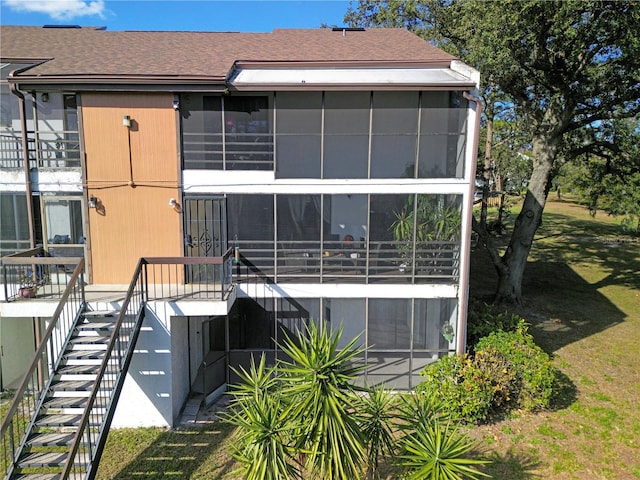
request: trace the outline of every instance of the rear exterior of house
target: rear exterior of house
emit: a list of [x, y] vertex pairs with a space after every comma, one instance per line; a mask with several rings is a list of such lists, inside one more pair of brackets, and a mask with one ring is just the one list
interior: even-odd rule
[[[235, 379], [231, 367], [247, 366], [250, 356], [264, 352], [272, 363], [278, 356], [278, 342], [315, 321], [343, 331], [342, 344], [359, 335], [367, 368], [360, 381], [406, 391], [418, 385], [423, 367], [444, 355], [464, 351], [468, 285], [470, 229], [478, 129], [477, 72], [407, 31], [390, 29], [276, 30], [270, 33], [112, 32], [98, 28], [47, 28], [3, 26], [0, 52], [2, 101], [0, 164], [1, 249], [4, 256], [41, 246], [43, 256], [84, 258], [86, 288], [105, 293], [94, 297], [92, 309], [118, 308], [117, 289], [125, 291], [140, 257], [218, 259], [227, 267], [221, 279], [205, 264], [184, 262], [155, 283], [194, 286], [224, 281], [231, 287], [215, 300], [168, 294], [147, 302], [144, 323], [114, 419], [114, 426], [173, 425], [186, 399], [195, 392], [211, 399]], [[2, 389], [18, 384], [35, 342], [58, 304], [54, 298], [19, 299], [6, 287], [0, 328]], [[43, 284], [64, 283], [64, 268], [43, 275]], [[2, 282], [12, 283], [10, 272]]]

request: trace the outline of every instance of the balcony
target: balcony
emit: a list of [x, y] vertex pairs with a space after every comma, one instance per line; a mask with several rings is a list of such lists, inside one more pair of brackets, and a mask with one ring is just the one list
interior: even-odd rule
[[[29, 168], [80, 168], [80, 146], [77, 131], [48, 131], [37, 134], [31, 131], [27, 133], [27, 141]], [[24, 169], [24, 157], [21, 134], [20, 132], [5, 132], [0, 135], [0, 169]]]
[[[228, 250], [223, 257], [185, 257], [143, 258], [143, 280], [147, 294], [147, 300], [169, 301], [186, 300], [225, 300], [232, 287], [232, 250]], [[41, 247], [19, 252], [2, 258], [2, 278], [4, 294], [4, 302], [32, 302], [43, 301], [56, 302], [61, 298], [73, 271], [82, 258], [53, 256]], [[87, 301], [121, 301], [124, 297], [129, 285], [89, 285], [81, 278], [83, 293]]]

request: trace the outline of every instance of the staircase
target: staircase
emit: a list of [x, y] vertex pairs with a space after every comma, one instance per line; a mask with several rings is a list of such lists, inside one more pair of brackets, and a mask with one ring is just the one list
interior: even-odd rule
[[0, 471], [3, 466], [6, 472], [4, 480], [36, 480], [95, 479], [99, 462], [144, 316], [145, 291], [141, 259], [119, 311], [88, 311], [84, 295], [82, 276], [84, 259], [78, 264], [29, 366], [0, 427]]
[[[79, 425], [99, 371], [119, 312], [83, 312], [65, 346], [60, 364], [53, 374], [44, 391], [35, 416], [29, 427], [14, 470], [8, 479], [23, 479], [46, 480], [59, 478], [78, 430]], [[99, 405], [93, 407], [89, 429], [99, 430], [107, 411], [106, 407]], [[98, 396], [109, 399], [114, 393], [112, 388], [99, 390]], [[113, 367], [108, 367], [107, 374], [115, 374]], [[121, 331], [119, 336], [126, 335], [130, 332]]]

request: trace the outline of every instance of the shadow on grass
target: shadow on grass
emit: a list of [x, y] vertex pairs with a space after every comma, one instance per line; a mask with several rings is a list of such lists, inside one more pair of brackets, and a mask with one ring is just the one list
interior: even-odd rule
[[569, 407], [577, 401], [578, 397], [578, 390], [576, 386], [570, 378], [570, 377], [556, 368], [553, 389], [553, 395], [551, 399], [550, 406], [550, 410], [563, 410]]
[[542, 465], [534, 458], [526, 454], [515, 453], [511, 450], [503, 454], [493, 452], [486, 458], [490, 463], [478, 469], [496, 479], [523, 480], [542, 478], [540, 475], [533, 473]]
[[[97, 479], [129, 480], [133, 478], [140, 479], [165, 478], [187, 479], [191, 478], [212, 479], [231, 478], [226, 476], [236, 468], [234, 461], [224, 449], [229, 442], [228, 437], [233, 433], [233, 427], [223, 422], [217, 422], [208, 427], [180, 429], [163, 431], [152, 437], [145, 437], [144, 433], [154, 429], [128, 429], [109, 432], [114, 436], [113, 444], [119, 450], [109, 449], [109, 440], [98, 471]], [[129, 460], [122, 449], [129, 445], [134, 449], [139, 449], [140, 443], [147, 443], [147, 447]]]
[[[624, 233], [619, 226], [593, 219], [578, 218], [581, 211], [576, 204], [569, 203], [553, 207], [562, 208], [564, 213], [545, 211], [542, 224], [538, 231], [523, 278], [523, 305], [514, 310], [532, 324], [530, 330], [539, 345], [547, 352], [552, 353], [567, 345], [600, 332], [624, 322], [627, 315], [599, 291], [604, 287], [618, 285], [640, 290], [640, 244], [636, 238]], [[489, 300], [495, 294], [498, 278], [487, 252], [482, 246], [472, 250], [470, 288], [472, 296]], [[580, 271], [592, 275], [593, 283], [577, 274], [571, 265], [580, 265]], [[499, 239], [506, 244], [508, 235]]]

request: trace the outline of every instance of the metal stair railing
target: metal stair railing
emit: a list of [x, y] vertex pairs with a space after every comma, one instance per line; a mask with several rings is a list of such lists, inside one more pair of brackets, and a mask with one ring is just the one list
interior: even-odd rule
[[[60, 479], [77, 478], [91, 479], [95, 477], [119, 397], [133, 353], [142, 323], [147, 292], [146, 259], [140, 258], [116, 322], [101, 365], [81, 419], [72, 445], [69, 451]], [[104, 395], [104, 391], [110, 391], [111, 395]]]
[[[238, 251], [235, 252], [236, 273], [236, 281], [238, 284], [242, 278], [244, 283], [250, 285], [252, 280], [255, 285], [259, 283], [267, 285], [273, 288], [277, 286], [275, 280], [264, 272]], [[288, 304], [292, 310], [298, 314], [300, 318], [309, 319], [310, 315], [307, 309], [293, 298], [286, 296], [281, 296], [282, 300]], [[260, 305], [256, 294], [251, 298]], [[241, 272], [241, 266], [245, 267], [244, 276]], [[266, 303], [260, 306], [266, 310]], [[249, 272], [253, 273], [250, 276]]]
[[33, 425], [33, 417], [38, 411], [44, 399], [44, 395], [56, 369], [61, 361], [67, 341], [71, 335], [78, 319], [85, 306], [84, 279], [84, 259], [80, 259], [76, 266], [67, 286], [44, 334], [36, 350], [32, 361], [27, 370], [19, 387], [15, 392], [13, 400], [0, 426], [0, 439], [2, 447], [2, 455], [0, 459], [0, 470], [3, 465], [7, 474], [5, 478], [9, 478], [24, 447], [25, 441]]
[[[145, 303], [150, 300], [150, 290], [154, 299], [187, 296], [209, 298], [210, 293], [222, 300], [232, 286], [231, 269], [231, 248], [222, 257], [200, 258], [140, 258], [114, 326], [92, 389], [79, 423], [60, 475], [58, 479], [91, 479], [95, 478], [110, 426], [143, 321]], [[73, 274], [41, 343], [2, 424], [1, 431], [2, 453], [0, 467], [4, 466], [7, 473], [5, 479], [10, 479], [33, 425], [35, 416], [41, 407], [54, 374], [60, 364], [67, 344], [86, 306], [83, 281], [84, 259], [81, 259]], [[199, 263], [210, 265], [215, 273], [213, 283], [204, 285], [204, 290], [176, 290], [181, 276], [174, 273], [165, 280], [154, 268], [173, 265], [178, 268]], [[163, 283], [167, 280], [174, 287], [165, 292]], [[157, 285], [158, 278], [162, 284]]]

